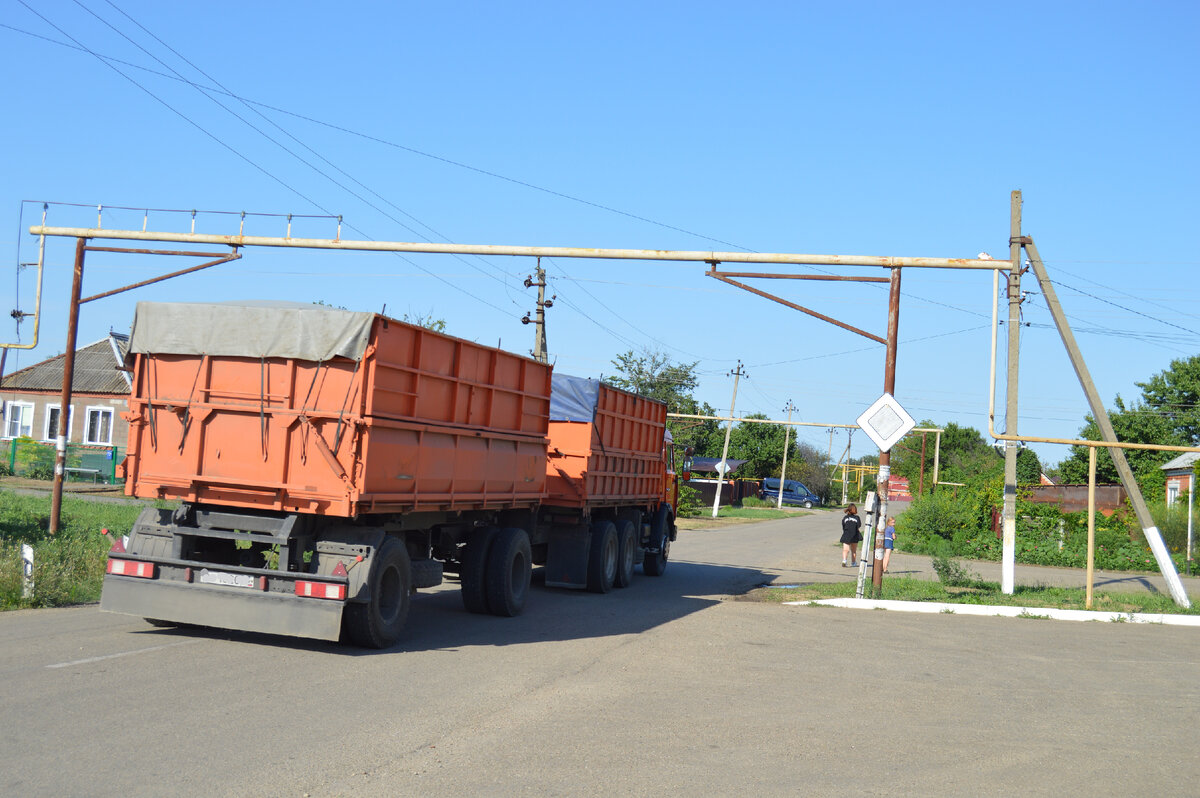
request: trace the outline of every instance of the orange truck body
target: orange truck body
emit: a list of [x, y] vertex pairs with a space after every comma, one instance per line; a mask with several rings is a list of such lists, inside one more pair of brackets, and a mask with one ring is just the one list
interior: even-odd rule
[[125, 465], [126, 493], [132, 496], [280, 511], [351, 517], [363, 514], [435, 509], [463, 510], [540, 502], [545, 484], [547, 418], [550, 394], [550, 366], [533, 360], [375, 315], [360, 360], [337, 356], [323, 363], [288, 358], [142, 352], [133, 354], [129, 445]]
[[551, 420], [549, 426], [549, 452], [546, 461], [546, 503], [558, 506], [644, 505], [650, 507], [664, 501], [675, 504], [671, 491], [665, 492], [667, 466], [663, 453], [667, 409], [663, 403], [597, 382], [594, 415], [591, 421]]
[[374, 314], [282, 303], [139, 303], [130, 342], [129, 446], [122, 468], [129, 496], [178, 502], [177, 509], [146, 508], [109, 554], [100, 609], [176, 623], [387, 646], [398, 639], [413, 591], [442, 585], [444, 573], [456, 574], [469, 612], [514, 615], [524, 609], [533, 564], [545, 566], [545, 585], [603, 591], [629, 585], [635, 564], [651, 577], [663, 574], [672, 540], [677, 490], [664, 404], [589, 380], [553, 374], [550, 365]]

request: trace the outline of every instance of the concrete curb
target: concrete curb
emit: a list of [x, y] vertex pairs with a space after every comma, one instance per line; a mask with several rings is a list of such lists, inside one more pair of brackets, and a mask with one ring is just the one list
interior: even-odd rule
[[846, 598], [835, 598], [822, 600], [783, 602], [790, 606], [802, 606], [810, 604], [859, 609], [880, 609], [894, 611], [928, 613], [950, 613], [963, 615], [1016, 617], [1027, 616], [1074, 621], [1149, 623], [1200, 627], [1200, 616], [1190, 615], [1104, 612], [1033, 607], [1003, 606]]

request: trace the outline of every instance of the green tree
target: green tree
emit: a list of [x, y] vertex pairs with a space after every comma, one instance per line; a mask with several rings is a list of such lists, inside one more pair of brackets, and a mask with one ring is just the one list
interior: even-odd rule
[[[612, 361], [618, 373], [604, 379], [610, 385], [664, 402], [671, 413], [710, 416], [716, 415], [715, 410], [706, 403], [698, 403], [692, 393], [699, 383], [696, 373], [697, 362], [687, 363], [674, 362], [665, 354], [659, 351], [644, 350], [639, 354], [630, 349]], [[723, 438], [723, 425], [715, 420], [669, 419], [667, 425], [672, 434], [677, 452], [691, 446], [697, 456], [719, 457]]]
[[698, 378], [695, 372], [698, 362], [686, 363], [673, 362], [667, 355], [659, 351], [643, 350], [640, 355], [629, 349], [612, 361], [618, 372], [617, 376], [610, 376], [605, 380], [613, 386], [662, 401], [667, 404], [669, 412], [690, 413], [696, 404], [691, 394], [698, 385]]
[[[826, 453], [803, 441], [796, 441], [789, 454], [786, 469], [786, 478], [798, 480], [824, 500], [829, 501], [831, 497], [831, 465], [827, 463]], [[836, 487], [838, 494], [836, 498], [840, 501], [840, 468], [839, 471], [839, 481]]]
[[[783, 458], [785, 431], [781, 425], [775, 424], [746, 423], [741, 422], [733, 428], [730, 438], [730, 459], [740, 459], [748, 461], [735, 473], [738, 477], [750, 478], [777, 477], [781, 470]], [[745, 417], [749, 419], [768, 419], [764, 414], [756, 413]]]
[[[1119, 441], [1171, 445], [1190, 445], [1190, 441], [1182, 438], [1167, 417], [1146, 406], [1138, 405], [1128, 408], [1119, 395], [1115, 402], [1116, 407], [1107, 413]], [[1165, 489], [1160, 466], [1177, 455], [1166, 451], [1127, 449], [1125, 455], [1143, 492], [1148, 499], [1159, 497]], [[1088, 480], [1088, 446], [1073, 446], [1057, 470], [1060, 480], [1068, 483], [1085, 484]], [[1119, 475], [1106, 449], [1100, 448], [1097, 454], [1097, 483], [1119, 483]], [[1088, 440], [1101, 440], [1098, 427], [1090, 413], [1079, 437]]]
[[[989, 479], [1003, 472], [1003, 459], [976, 428], [949, 422], [942, 429], [937, 477], [939, 481], [970, 484]], [[892, 473], [908, 478], [911, 489], [915, 495], [921, 482], [921, 432], [910, 432], [892, 450]], [[933, 493], [934, 466], [937, 437], [935, 433], [925, 433], [924, 484], [926, 493]], [[933, 421], [923, 420], [918, 427], [937, 427]], [[1038, 475], [1034, 474], [1033, 481], [1037, 481]], [[1033, 466], [1041, 471], [1040, 464]]]
[[1039, 485], [1042, 471], [1040, 460], [1035, 452], [1028, 448], [1021, 448], [1017, 455], [1016, 467], [1017, 485]]
[[1153, 376], [1144, 383], [1135, 383], [1142, 391], [1142, 401], [1145, 407], [1161, 415], [1178, 439], [1193, 445], [1200, 440], [1200, 354], [1189, 358], [1173, 360], [1168, 369]]

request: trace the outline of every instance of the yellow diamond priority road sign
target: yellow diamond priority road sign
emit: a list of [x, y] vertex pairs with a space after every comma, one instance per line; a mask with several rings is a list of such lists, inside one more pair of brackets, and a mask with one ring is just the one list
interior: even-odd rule
[[915, 422], [890, 393], [885, 393], [872, 404], [857, 420], [859, 426], [883, 452], [887, 452], [905, 435], [916, 426]]

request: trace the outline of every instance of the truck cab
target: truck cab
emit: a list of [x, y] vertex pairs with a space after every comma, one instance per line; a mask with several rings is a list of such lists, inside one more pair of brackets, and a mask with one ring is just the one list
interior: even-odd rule
[[[821, 505], [821, 499], [802, 483], [795, 480], [783, 480], [782, 503], [786, 505], [801, 506], [805, 508], [810, 508]], [[778, 501], [780, 494], [780, 478], [764, 478], [760, 497], [766, 500]]]

